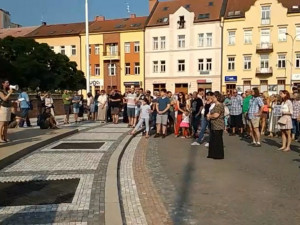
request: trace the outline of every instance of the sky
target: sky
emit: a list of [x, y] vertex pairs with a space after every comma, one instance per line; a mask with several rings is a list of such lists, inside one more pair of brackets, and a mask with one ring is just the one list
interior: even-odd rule
[[[40, 25], [42, 20], [49, 24], [65, 23], [80, 22], [84, 22], [85, 18], [85, 0], [0, 0], [0, 8], [10, 12], [12, 22], [26, 26], [31, 26]], [[93, 20], [95, 16], [102, 15], [108, 19], [128, 17], [126, 2], [129, 4], [130, 9], [130, 13], [134, 13], [138, 16], [148, 16], [148, 0], [89, 0], [89, 20]]]

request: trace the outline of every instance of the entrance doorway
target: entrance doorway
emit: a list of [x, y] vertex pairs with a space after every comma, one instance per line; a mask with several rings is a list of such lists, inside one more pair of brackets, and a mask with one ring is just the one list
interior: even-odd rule
[[175, 93], [183, 92], [184, 94], [188, 94], [188, 84], [187, 83], [184, 83], [180, 84], [175, 84]]
[[226, 93], [228, 93], [232, 94], [234, 92], [232, 91], [236, 89], [236, 84], [227, 84], [226, 87]]

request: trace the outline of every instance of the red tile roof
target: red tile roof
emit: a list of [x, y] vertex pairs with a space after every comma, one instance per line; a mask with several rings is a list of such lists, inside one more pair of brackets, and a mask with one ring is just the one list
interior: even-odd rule
[[174, 13], [181, 7], [185, 7], [189, 11], [195, 13], [195, 18], [194, 22], [202, 22], [220, 20], [220, 15], [222, 8], [223, 4], [223, 0], [175, 0], [169, 1], [159, 2], [154, 10], [152, 15], [147, 25], [148, 26], [154, 26], [167, 25], [169, 22], [169, 15]]
[[97, 33], [117, 31], [136, 30], [142, 30], [145, 28], [146, 22], [148, 17], [137, 17], [133, 18], [129, 18], [117, 19], [100, 21], [96, 21], [91, 24], [89, 28], [89, 32], [92, 33]]
[[8, 36], [17, 37], [21, 37], [25, 36], [31, 32], [37, 29], [38, 27], [39, 26], [35, 26], [33, 27], [28, 27], [12, 28], [8, 28], [0, 29], [0, 38], [4, 38]]
[[[224, 17], [227, 19], [243, 17], [245, 16], [245, 12], [247, 12], [250, 8], [251, 6], [255, 4], [256, 0], [228, 0], [228, 1], [225, 14]], [[283, 6], [288, 9], [288, 13], [300, 13], [300, 0], [278, 0], [278, 2], [282, 3]], [[298, 6], [298, 8], [292, 7], [294, 6]]]
[[70, 36], [79, 35], [79, 34], [85, 27], [85, 23], [72, 23], [68, 24], [61, 24], [47, 25], [43, 25], [41, 26], [37, 29], [25, 36], [28, 37], [36, 38], [41, 37], [47, 37], [66, 36]]

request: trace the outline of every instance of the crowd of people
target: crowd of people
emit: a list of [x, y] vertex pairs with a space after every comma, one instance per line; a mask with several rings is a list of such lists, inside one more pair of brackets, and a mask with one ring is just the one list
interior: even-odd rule
[[[115, 89], [108, 93], [103, 90], [96, 92], [95, 96], [88, 92], [86, 102], [78, 92], [64, 91], [62, 98], [65, 113], [64, 124], [70, 124], [70, 114], [74, 113], [74, 122], [78, 124], [85, 111], [89, 120], [104, 123], [111, 122], [115, 124], [119, 123], [121, 115], [123, 122], [128, 123], [128, 127], [133, 128], [131, 134], [135, 133], [145, 126], [144, 134], [148, 139], [153, 132], [154, 138], [164, 138], [172, 133], [176, 137], [195, 139], [190, 145], [204, 145], [209, 148], [209, 158], [224, 159], [223, 131], [231, 136], [240, 135], [241, 138], [252, 140], [251, 147], [261, 147], [261, 136], [266, 134], [270, 137], [281, 136], [282, 140], [282, 147], [278, 149], [286, 152], [290, 151], [291, 141], [300, 138], [299, 124], [300, 118], [300, 97], [296, 90], [291, 96], [288, 91], [284, 90], [277, 95], [269, 96], [268, 92], [260, 93], [257, 87], [240, 94], [236, 89], [224, 95], [219, 92], [206, 92], [201, 88], [196, 92], [189, 94], [181, 92], [175, 94], [164, 89], [156, 91], [152, 94], [150, 90], [145, 91], [141, 88], [132, 87], [124, 95]], [[52, 128], [57, 129], [57, 124], [55, 117], [54, 102], [50, 93], [37, 93], [38, 125], [43, 129]], [[9, 86], [9, 81], [3, 81], [0, 93], [1, 102], [0, 113], [0, 123], [1, 137], [0, 142], [7, 142], [7, 129], [13, 113], [10, 109], [11, 105], [9, 98], [13, 91]], [[25, 123], [31, 127], [28, 112], [32, 107], [27, 93], [24, 89], [18, 96], [17, 104], [21, 112], [19, 118], [14, 117], [14, 124], [22, 127]], [[205, 139], [206, 133], [209, 138]]]

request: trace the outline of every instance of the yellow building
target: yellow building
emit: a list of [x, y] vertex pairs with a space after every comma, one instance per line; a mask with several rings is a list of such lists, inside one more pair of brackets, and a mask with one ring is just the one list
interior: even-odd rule
[[[144, 30], [147, 17], [137, 17], [132, 14], [130, 18], [107, 20], [102, 16], [96, 17], [94, 22], [90, 24], [89, 31], [90, 57], [90, 71], [91, 77], [90, 82], [92, 92], [102, 89], [109, 91], [113, 89], [119, 90], [123, 93], [132, 86], [138, 87], [144, 87]], [[81, 41], [81, 51], [82, 71], [86, 70], [85, 58], [86, 58], [85, 48], [86, 38], [85, 33], [83, 30], [80, 35]]]
[[70, 61], [73, 61], [77, 63], [77, 69], [80, 70], [82, 69], [81, 54], [81, 48], [80, 37], [79, 35], [85, 27], [85, 23], [72, 23], [70, 24], [62, 24], [48, 25], [44, 24], [27, 35], [25, 36], [36, 40], [35, 41], [48, 44], [54, 52], [63, 54], [69, 57]]
[[223, 20], [223, 56], [222, 89], [223, 92], [229, 92], [236, 88], [238, 91], [242, 92], [249, 88], [258, 87], [261, 92], [267, 91], [271, 94], [275, 94], [284, 89], [291, 90], [293, 86], [300, 86], [300, 8], [298, 0], [228, 0]]

